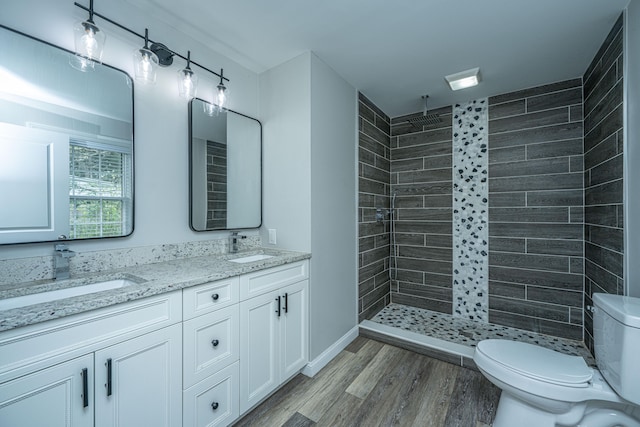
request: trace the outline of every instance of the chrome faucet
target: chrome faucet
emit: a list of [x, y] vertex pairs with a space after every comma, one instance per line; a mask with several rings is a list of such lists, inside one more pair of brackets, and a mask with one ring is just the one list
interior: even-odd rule
[[55, 252], [54, 261], [54, 268], [53, 279], [70, 279], [69, 259], [75, 256], [77, 254], [69, 249], [68, 245], [64, 244], [55, 244], [54, 247]]
[[235, 232], [232, 232], [229, 238], [229, 253], [235, 254], [239, 251], [238, 244], [240, 239], [246, 239], [247, 235], [239, 235], [239, 233], [234, 231]]

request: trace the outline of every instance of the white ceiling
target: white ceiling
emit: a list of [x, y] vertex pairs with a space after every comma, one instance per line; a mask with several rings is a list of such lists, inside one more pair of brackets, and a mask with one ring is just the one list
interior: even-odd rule
[[[127, 0], [132, 4], [256, 72], [262, 72], [302, 53], [311, 50], [343, 77], [392, 117], [422, 110], [422, 95], [429, 94], [429, 107], [436, 107], [581, 76], [629, 0], [284, 0]], [[478, 87], [457, 92], [449, 91], [443, 76], [480, 66], [483, 80]]]

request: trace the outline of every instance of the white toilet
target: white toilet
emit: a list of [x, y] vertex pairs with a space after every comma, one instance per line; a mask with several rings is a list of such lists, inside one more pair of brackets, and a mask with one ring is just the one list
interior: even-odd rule
[[494, 384], [503, 390], [493, 427], [544, 427], [567, 426], [594, 427], [640, 427], [640, 299], [636, 298], [605, 294], [594, 294], [594, 333], [595, 353], [598, 370], [589, 367], [580, 356], [571, 356], [530, 344], [505, 340], [484, 340], [477, 344], [474, 360], [480, 371]]

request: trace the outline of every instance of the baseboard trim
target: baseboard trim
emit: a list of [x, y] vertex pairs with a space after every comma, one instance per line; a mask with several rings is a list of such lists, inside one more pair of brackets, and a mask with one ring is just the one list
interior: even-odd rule
[[308, 377], [313, 377], [334, 358], [354, 340], [359, 336], [359, 327], [357, 324], [349, 331], [316, 358], [308, 363], [302, 370], [302, 374]]

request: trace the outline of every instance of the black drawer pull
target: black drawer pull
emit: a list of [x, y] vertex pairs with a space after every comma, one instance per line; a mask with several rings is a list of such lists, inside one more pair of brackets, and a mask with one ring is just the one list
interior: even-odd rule
[[212, 294], [212, 296], [211, 296], [214, 301], [217, 301], [219, 298], [219, 294], [215, 293], [216, 294]]
[[213, 347], [217, 347], [219, 344], [219, 340], [215, 339], [211, 341], [211, 343]]
[[83, 383], [82, 384], [82, 390], [83, 406], [84, 408], [88, 407], [89, 403], [88, 392], [88, 370], [87, 368], [83, 368], [81, 372], [82, 379]]
[[278, 317], [282, 316], [281, 315], [281, 297], [279, 296], [275, 299], [277, 302], [277, 308], [276, 312]]
[[107, 390], [107, 396], [111, 396], [112, 394], [112, 360], [113, 359], [109, 358], [106, 363], [107, 371], [107, 382], [106, 386]]
[[214, 409], [214, 411], [218, 409], [219, 405], [219, 403], [217, 402], [212, 402], [211, 405], [213, 411]]

